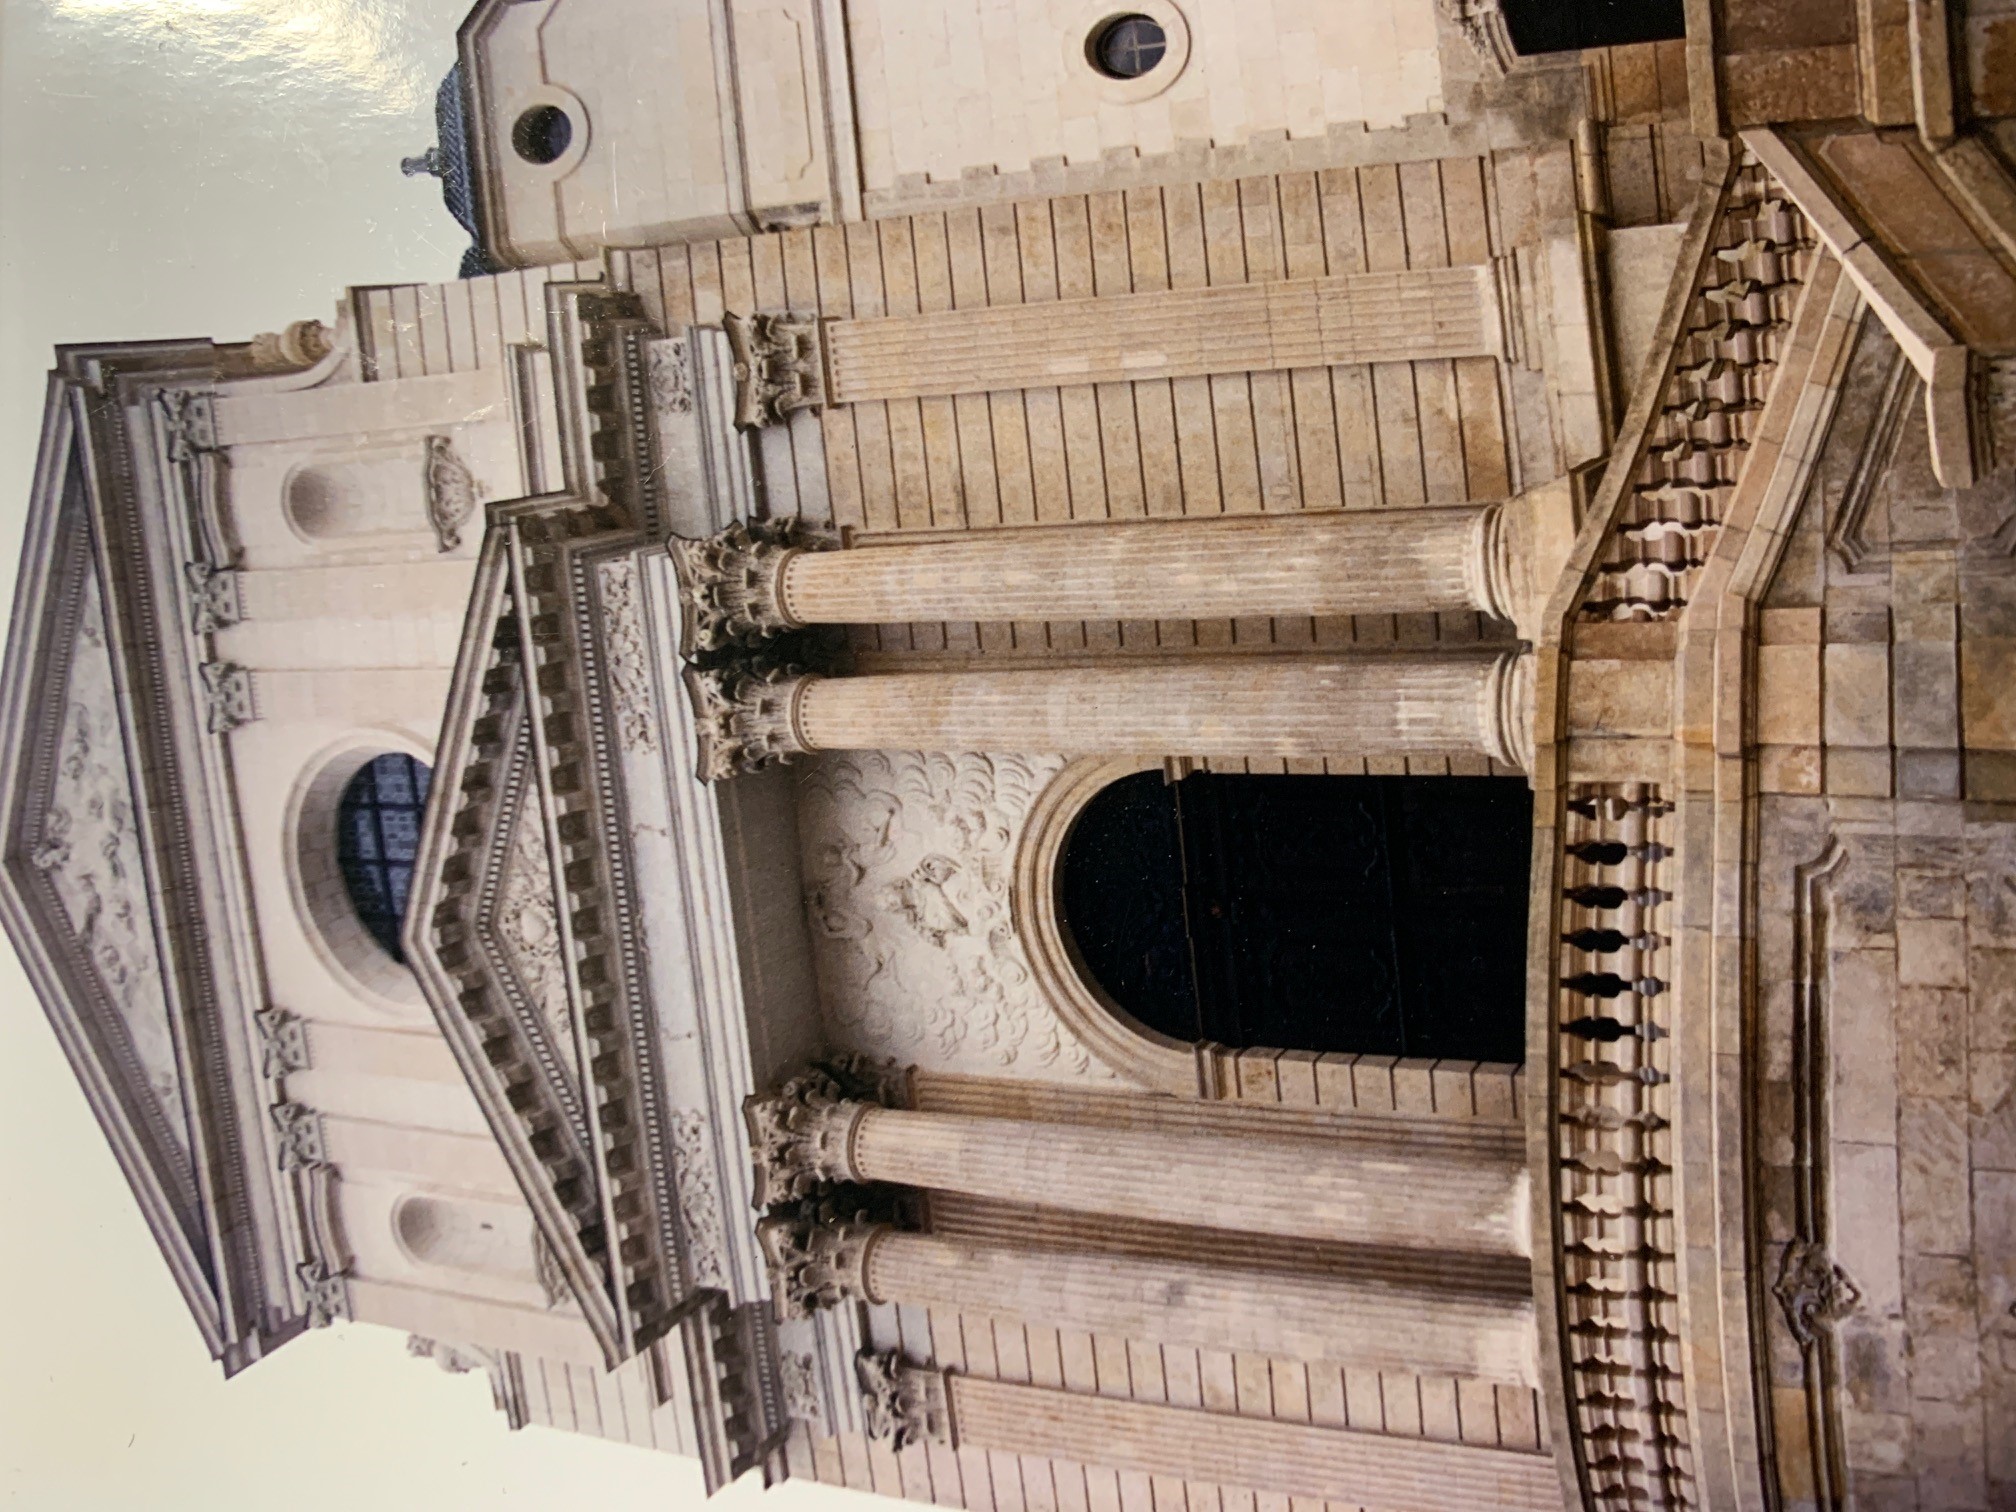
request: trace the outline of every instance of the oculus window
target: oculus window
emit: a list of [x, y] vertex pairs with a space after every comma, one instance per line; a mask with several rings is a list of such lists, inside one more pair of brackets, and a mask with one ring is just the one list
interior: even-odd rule
[[1168, 52], [1168, 39], [1164, 27], [1146, 15], [1132, 13], [1108, 19], [1093, 31], [1088, 43], [1088, 56], [1096, 70], [1110, 79], [1129, 80], [1144, 76], [1160, 64]]
[[362, 765], [345, 787], [338, 804], [336, 845], [339, 867], [354, 913], [372, 938], [395, 960], [404, 963], [401, 927], [410, 889], [430, 776], [429, 767], [408, 755], [387, 752]]

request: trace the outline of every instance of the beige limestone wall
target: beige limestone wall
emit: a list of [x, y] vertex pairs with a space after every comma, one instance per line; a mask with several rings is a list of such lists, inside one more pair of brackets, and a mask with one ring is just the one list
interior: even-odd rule
[[1171, 84], [1146, 98], [1130, 99], [1084, 61], [1085, 39], [1115, 8], [1082, 0], [1021, 0], [1011, 5], [969, 0], [923, 6], [904, 0], [865, 0], [848, 8], [863, 184], [872, 193], [919, 179], [957, 179], [966, 171], [1015, 173], [1045, 161], [1088, 164], [1108, 153], [1155, 155], [1194, 145], [1232, 146], [1274, 134], [1306, 138], [1343, 122], [1390, 128], [1443, 105], [1433, 0], [1177, 0], [1156, 18], [1188, 32], [1188, 59]]

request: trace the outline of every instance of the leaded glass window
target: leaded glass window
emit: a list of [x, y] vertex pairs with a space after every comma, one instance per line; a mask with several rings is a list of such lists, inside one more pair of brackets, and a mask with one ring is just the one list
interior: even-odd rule
[[355, 913], [368, 932], [396, 960], [404, 962], [400, 933], [411, 884], [431, 770], [426, 765], [405, 754], [386, 753], [363, 765], [346, 786], [338, 807], [336, 840], [339, 865]]

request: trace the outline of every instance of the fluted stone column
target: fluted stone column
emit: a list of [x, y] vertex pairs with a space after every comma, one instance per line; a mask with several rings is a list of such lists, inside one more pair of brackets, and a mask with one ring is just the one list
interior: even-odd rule
[[774, 1292], [793, 1308], [806, 1309], [843, 1299], [948, 1307], [1098, 1334], [1345, 1366], [1451, 1375], [1528, 1386], [1537, 1384], [1537, 1342], [1531, 1297], [1463, 1291], [1410, 1275], [1404, 1257], [1367, 1256], [1363, 1273], [1309, 1274], [1246, 1266], [1200, 1265], [1125, 1255], [1040, 1248], [908, 1232], [886, 1224], [833, 1221], [810, 1212], [762, 1219], [757, 1232], [771, 1264]]
[[756, 1165], [758, 1206], [814, 1196], [832, 1183], [880, 1183], [960, 1192], [1012, 1202], [1159, 1222], [1384, 1247], [1484, 1254], [1531, 1254], [1527, 1174], [1522, 1160], [1498, 1146], [1466, 1141], [1457, 1130], [1441, 1141], [1360, 1134], [1321, 1138], [1285, 1136], [1224, 1139], [1210, 1134], [1122, 1129], [894, 1109], [852, 1099], [824, 1072], [797, 1077], [771, 1098], [752, 1098], [745, 1108]]
[[835, 550], [794, 523], [738, 523], [708, 540], [671, 543], [686, 605], [687, 653], [711, 652], [765, 634], [813, 625], [978, 620], [1180, 619], [1280, 615], [1337, 615], [1473, 609], [1508, 617], [1513, 613], [1511, 549], [1500, 504], [1431, 509], [1334, 511], [1001, 529]]
[[1442, 652], [1387, 652], [1340, 656], [1223, 657], [1029, 669], [914, 672], [832, 677], [741, 670], [688, 671], [688, 683], [699, 731], [701, 776], [713, 779], [817, 750], [1019, 750], [1081, 755], [1172, 753], [1201, 757], [1484, 756], [1521, 768], [1530, 760], [1531, 660], [1526, 654], [1488, 647]]

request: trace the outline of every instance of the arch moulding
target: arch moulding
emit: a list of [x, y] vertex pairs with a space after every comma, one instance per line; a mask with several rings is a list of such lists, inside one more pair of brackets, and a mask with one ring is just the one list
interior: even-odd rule
[[1080, 813], [1101, 790], [1123, 778], [1162, 765], [1147, 758], [1087, 757], [1068, 762], [1044, 788], [1031, 807], [1016, 851], [1011, 899], [1013, 919], [1040, 991], [1059, 1020], [1092, 1054], [1121, 1077], [1146, 1090], [1190, 1098], [1218, 1096], [1222, 1055], [1218, 1046], [1176, 1040], [1140, 1024], [1097, 985], [1083, 963], [1062, 918], [1059, 897], [1059, 873], [1064, 851]]

